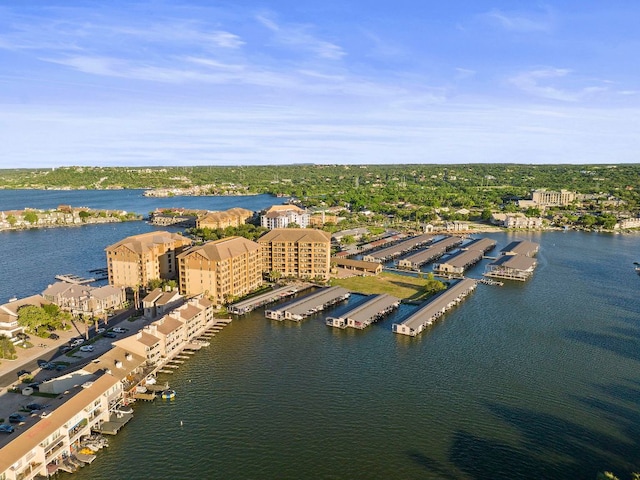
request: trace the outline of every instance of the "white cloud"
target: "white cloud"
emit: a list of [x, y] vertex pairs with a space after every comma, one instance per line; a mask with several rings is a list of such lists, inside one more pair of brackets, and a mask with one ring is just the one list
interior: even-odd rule
[[553, 24], [553, 17], [550, 11], [546, 11], [542, 13], [505, 12], [497, 9], [495, 9], [482, 15], [491, 23], [497, 25], [506, 30], [520, 33], [543, 32], [548, 32], [552, 30]]
[[508, 80], [514, 85], [527, 94], [538, 97], [566, 102], [576, 102], [584, 100], [596, 94], [604, 92], [609, 89], [601, 86], [588, 86], [571, 90], [561, 88], [548, 82], [561, 79], [568, 77], [571, 73], [569, 69], [549, 68], [543, 68], [522, 72]]
[[345, 56], [346, 52], [339, 46], [331, 42], [320, 39], [310, 33], [311, 27], [307, 25], [295, 24], [279, 24], [272, 18], [265, 14], [259, 14], [254, 18], [276, 36], [274, 38], [277, 43], [305, 51], [311, 51], [321, 58], [333, 60], [338, 60]]

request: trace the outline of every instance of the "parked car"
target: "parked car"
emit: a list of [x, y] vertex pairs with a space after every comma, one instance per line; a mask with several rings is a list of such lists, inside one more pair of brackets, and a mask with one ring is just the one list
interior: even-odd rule
[[94, 346], [90, 345], [82, 345], [79, 350], [82, 352], [92, 352], [95, 350]]
[[74, 348], [70, 346], [61, 346], [59, 350], [61, 354], [67, 353], [68, 352]]
[[55, 340], [61, 339], [60, 338], [60, 336], [54, 333], [51, 333], [49, 336], [50, 339]]
[[70, 341], [70, 346], [73, 348], [83, 344], [85, 340], [82, 338], [75, 338]]
[[96, 330], [96, 334], [101, 334], [105, 332], [106, 330], [107, 329], [100, 327], [102, 328], [97, 328]]
[[61, 371], [65, 369], [66, 369], [67, 366], [63, 364], [57, 364], [55, 369], [57, 370], [55, 371]]
[[18, 413], [14, 413], [9, 416], [9, 422], [12, 423], [22, 423], [26, 421], [27, 419], [27, 417], [25, 417], [22, 415]]
[[42, 382], [40, 381], [36, 381], [38, 382], [33, 382], [26, 385], [34, 390], [38, 391], [39, 390], [39, 386]]
[[117, 334], [113, 332], [105, 332], [103, 335], [103, 337], [108, 338], [117, 338]]
[[42, 368], [48, 363], [50, 363], [46, 360], [42, 359], [38, 359], [37, 361], [37, 365], [41, 368]]
[[0, 424], [0, 433], [13, 433], [15, 429], [14, 427], [8, 424]]
[[31, 403], [27, 405], [26, 404], [26, 409], [30, 410], [31, 411], [37, 410], [41, 410], [45, 408], [45, 406], [41, 404], [35, 403]]
[[112, 329], [113, 332], [118, 333], [125, 333], [127, 330], [124, 328], [120, 327], [116, 327]]
[[25, 333], [21, 332], [15, 335], [18, 340], [25, 341], [30, 340], [30, 336]]
[[48, 362], [41, 367], [41, 368], [45, 370], [55, 370], [56, 366], [56, 364], [54, 363]]
[[23, 369], [17, 372], [17, 376], [20, 377], [28, 375], [32, 374], [31, 373], [31, 372], [25, 369]]

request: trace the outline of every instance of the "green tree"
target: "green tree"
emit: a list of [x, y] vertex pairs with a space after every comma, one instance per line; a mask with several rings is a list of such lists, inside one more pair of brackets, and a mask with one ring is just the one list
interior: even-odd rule
[[28, 333], [36, 333], [41, 326], [48, 324], [50, 318], [43, 308], [32, 305], [25, 305], [18, 310], [18, 321], [19, 325], [23, 326]]
[[16, 353], [15, 346], [11, 340], [6, 335], [0, 334], [0, 358], [8, 359], [12, 360], [17, 357]]
[[23, 217], [24, 217], [25, 221], [30, 222], [28, 223], [33, 224], [37, 223], [38, 219], [38, 215], [34, 212], [33, 211], [29, 211], [25, 213]]
[[16, 217], [13, 215], [8, 215], [7, 217], [7, 221], [12, 227], [15, 226], [15, 225], [17, 221]]
[[87, 222], [86, 221], [90, 216], [91, 218], [91, 213], [85, 210], [83, 210], [79, 212], [79, 216], [83, 222]]

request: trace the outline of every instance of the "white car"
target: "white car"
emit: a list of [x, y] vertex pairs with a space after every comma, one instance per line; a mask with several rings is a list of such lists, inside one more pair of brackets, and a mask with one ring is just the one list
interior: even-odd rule
[[83, 345], [85, 346], [81, 346], [79, 350], [82, 352], [93, 352], [95, 349], [95, 347], [91, 345]]
[[120, 327], [116, 327], [112, 329], [113, 332], [118, 333], [124, 333], [127, 331], [124, 328]]
[[78, 346], [83, 344], [84, 343], [84, 339], [80, 338], [76, 339], [74, 339], [70, 344], [70, 346], [74, 348]]
[[96, 334], [101, 334], [105, 332], [107, 330], [104, 328], [99, 328], [97, 329], [96, 330]]

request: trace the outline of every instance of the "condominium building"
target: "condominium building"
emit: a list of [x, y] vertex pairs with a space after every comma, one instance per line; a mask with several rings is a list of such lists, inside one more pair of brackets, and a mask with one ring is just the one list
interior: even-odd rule
[[243, 296], [258, 288], [262, 283], [262, 254], [260, 245], [242, 237], [229, 237], [189, 249], [178, 256], [179, 280], [181, 294], [188, 295], [205, 294], [219, 304], [227, 303], [231, 298]]
[[176, 256], [193, 242], [189, 239], [178, 234], [163, 231], [142, 234], [128, 237], [106, 248], [109, 284], [115, 286], [133, 287], [138, 286], [146, 286], [151, 279], [173, 279], [177, 277]]
[[231, 226], [236, 227], [246, 223], [253, 215], [253, 212], [249, 210], [241, 208], [232, 208], [225, 211], [221, 211], [209, 212], [197, 218], [196, 223], [197, 228], [223, 229]]
[[540, 189], [532, 191], [532, 201], [539, 206], [564, 206], [569, 205], [578, 198], [577, 193], [565, 190], [561, 190], [560, 192], [548, 191], [545, 189]]
[[265, 211], [265, 213], [260, 217], [261, 221], [261, 226], [270, 229], [285, 228], [290, 224], [294, 223], [302, 228], [306, 228], [310, 223], [310, 213], [294, 205], [274, 205]]
[[274, 229], [257, 239], [262, 248], [263, 268], [265, 272], [277, 272], [281, 275], [287, 277], [319, 278], [328, 279], [330, 271], [330, 249], [331, 237], [329, 233], [320, 230], [310, 229]]

